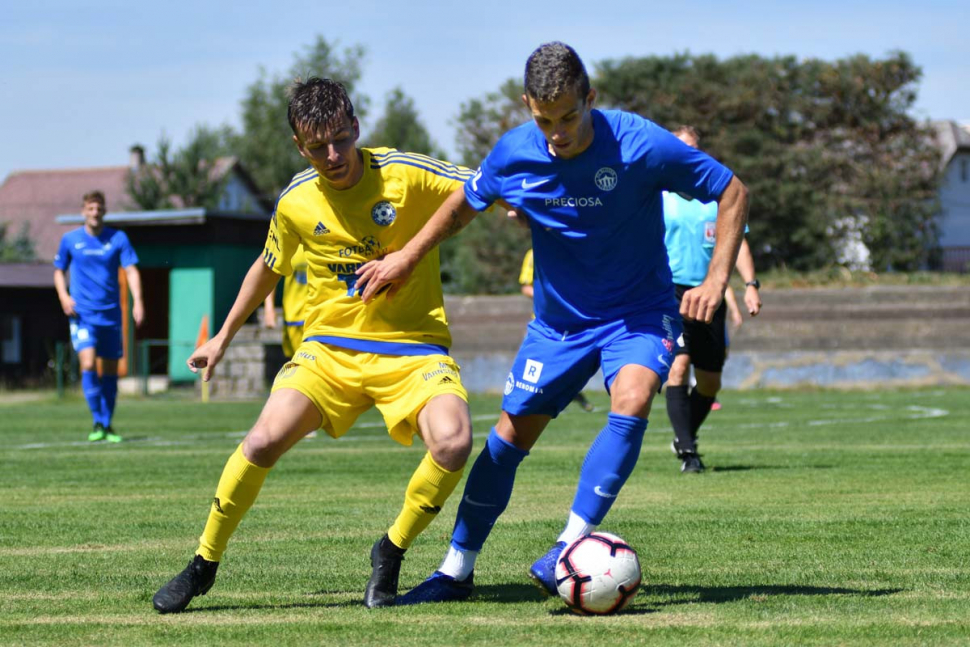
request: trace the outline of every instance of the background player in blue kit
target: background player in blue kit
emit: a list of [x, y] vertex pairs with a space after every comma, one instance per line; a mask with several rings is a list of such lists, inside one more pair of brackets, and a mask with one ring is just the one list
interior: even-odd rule
[[[577, 489], [564, 531], [550, 551], [531, 566], [530, 575], [548, 594], [555, 591], [554, 565], [566, 542], [589, 533], [600, 524], [636, 464], [652, 401], [666, 377], [681, 328], [680, 316], [709, 321], [722, 299], [742, 235], [747, 213], [747, 189], [729, 170], [705, 154], [687, 146], [658, 125], [631, 113], [593, 110], [596, 95], [577, 52], [562, 43], [548, 43], [535, 50], [526, 64], [524, 100], [534, 119], [506, 133], [483, 162], [476, 175], [444, 202], [428, 223], [404, 248], [358, 270], [367, 302], [389, 284], [388, 299], [400, 289], [422, 256], [500, 198], [528, 218], [532, 236], [535, 271], [534, 299], [535, 313], [506, 382], [501, 416], [469, 474], [448, 553], [438, 571], [398, 601], [402, 604], [465, 599], [472, 592], [474, 563], [492, 527], [510, 500], [515, 472], [550, 420], [558, 415], [600, 366], [612, 401], [607, 423], [593, 442], [581, 469]], [[707, 280], [684, 296], [679, 314], [663, 239], [662, 190], [680, 191], [720, 203], [716, 247]]]
[[[697, 451], [697, 434], [712, 406], [721, 387], [721, 376], [727, 353], [726, 319], [727, 299], [715, 312], [712, 322], [684, 321], [684, 344], [676, 349], [676, 356], [669, 372], [666, 395], [667, 412], [675, 433], [673, 448], [682, 463], [682, 473], [700, 473], [705, 467]], [[678, 299], [691, 288], [701, 284], [707, 274], [716, 240], [717, 204], [674, 193], [664, 192], [665, 242]], [[755, 317], [761, 310], [760, 285], [756, 278], [753, 257], [746, 240], [742, 240], [735, 266], [745, 282], [744, 302], [750, 315]], [[699, 148], [699, 135], [694, 127], [682, 126], [673, 132], [684, 143], [694, 148]], [[688, 384], [692, 365], [696, 381], [694, 388], [689, 390]]]
[[[124, 268], [130, 293], [133, 299], [132, 314], [136, 326], [140, 326], [144, 317], [141, 281], [136, 265], [138, 258], [125, 233], [105, 226], [103, 221], [106, 213], [105, 197], [99, 190], [83, 195], [84, 226], [63, 235], [55, 260], [54, 282], [63, 311], [69, 317], [73, 348], [77, 352], [82, 376], [82, 388], [94, 421], [92, 432], [88, 436], [89, 441], [121, 442], [121, 437], [115, 433], [111, 423], [116, 401], [118, 378], [118, 361], [123, 355], [122, 326], [118, 269]], [[101, 373], [99, 377], [97, 359], [101, 364]]]

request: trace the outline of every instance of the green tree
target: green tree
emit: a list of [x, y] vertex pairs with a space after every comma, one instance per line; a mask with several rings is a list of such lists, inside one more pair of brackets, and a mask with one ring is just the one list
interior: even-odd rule
[[917, 124], [909, 115], [915, 102], [920, 70], [905, 53], [897, 52], [880, 61], [861, 55], [833, 62], [782, 57], [738, 56], [721, 61], [710, 55], [632, 58], [600, 63], [594, 83], [604, 104], [637, 112], [670, 129], [685, 122], [701, 129], [704, 149], [729, 165], [752, 190], [749, 238], [760, 265], [812, 269], [835, 262], [840, 223], [850, 219], [866, 223], [862, 233], [876, 268], [912, 269], [922, 264], [935, 241], [936, 187], [939, 181], [938, 156], [925, 125]]
[[173, 153], [170, 140], [163, 133], [157, 144], [158, 150], [156, 158], [137, 170], [128, 171], [127, 190], [130, 197], [141, 209], [148, 210], [201, 207], [212, 209], [217, 208], [227, 177], [216, 177], [216, 166], [219, 158], [225, 156], [230, 146], [231, 131], [226, 128], [215, 130], [201, 126], [195, 129], [185, 147]]
[[0, 263], [31, 262], [37, 260], [35, 245], [29, 234], [29, 223], [25, 222], [21, 224], [20, 232], [13, 238], [8, 237], [8, 231], [9, 223], [0, 223]]
[[365, 49], [361, 46], [347, 47], [340, 52], [322, 36], [318, 36], [314, 43], [297, 56], [286, 74], [271, 74], [261, 68], [259, 78], [248, 87], [242, 103], [242, 132], [236, 139], [234, 147], [244, 167], [267, 198], [272, 202], [287, 185], [295, 174], [307, 168], [308, 164], [299, 154], [292, 140], [292, 133], [286, 117], [288, 104], [287, 89], [294, 79], [315, 76], [332, 78], [341, 82], [346, 88], [354, 104], [357, 117], [366, 115], [369, 99], [357, 91]]
[[[459, 235], [448, 240], [441, 247], [442, 276], [445, 290], [452, 293], [501, 294], [518, 291], [518, 276], [523, 256], [531, 243], [528, 231], [509, 221], [501, 208], [497, 207], [478, 217]], [[512, 78], [503, 83], [498, 90], [462, 104], [455, 122], [458, 128], [456, 141], [461, 162], [468, 167], [476, 168], [505, 132], [529, 120], [531, 116], [521, 100], [522, 90], [521, 80]]]
[[456, 139], [459, 155], [462, 163], [472, 168], [476, 168], [505, 132], [531, 119], [531, 115], [521, 100], [523, 90], [521, 80], [510, 78], [504, 82], [497, 92], [487, 93], [484, 97], [472, 99], [462, 104], [455, 122], [458, 128]]
[[383, 146], [396, 148], [403, 151], [419, 153], [442, 159], [444, 155], [432, 140], [427, 130], [420, 120], [412, 99], [405, 94], [401, 88], [395, 88], [387, 95], [384, 113], [376, 123], [366, 138], [366, 146]]

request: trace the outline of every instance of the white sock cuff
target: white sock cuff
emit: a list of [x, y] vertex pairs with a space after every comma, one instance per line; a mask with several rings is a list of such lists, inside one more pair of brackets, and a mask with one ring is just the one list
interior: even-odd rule
[[445, 574], [450, 576], [459, 581], [465, 580], [474, 568], [475, 562], [478, 555], [478, 551], [463, 551], [449, 545], [449, 549], [441, 565], [438, 570]]
[[597, 529], [598, 525], [590, 524], [571, 510], [569, 516], [566, 526], [556, 541], [568, 543], [591, 533]]

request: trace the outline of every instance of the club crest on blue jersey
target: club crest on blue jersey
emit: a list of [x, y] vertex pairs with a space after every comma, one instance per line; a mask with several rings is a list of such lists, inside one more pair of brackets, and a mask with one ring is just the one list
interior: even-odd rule
[[383, 226], [387, 226], [393, 223], [396, 217], [396, 209], [389, 201], [381, 201], [372, 207], [372, 220], [378, 225]]
[[508, 395], [511, 394], [515, 386], [515, 381], [513, 373], [509, 372], [507, 379], [505, 383], [504, 391], [504, 395]]
[[611, 191], [617, 186], [618, 178], [616, 171], [609, 167], [601, 167], [596, 173], [594, 177], [594, 181], [597, 187], [603, 191]]

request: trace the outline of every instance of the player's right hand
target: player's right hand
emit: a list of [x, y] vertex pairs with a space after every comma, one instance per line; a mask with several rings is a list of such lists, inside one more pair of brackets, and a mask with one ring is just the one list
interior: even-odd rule
[[67, 299], [61, 299], [62, 310], [66, 316], [71, 317], [76, 316], [75, 303], [74, 299], [70, 297], [65, 298]]
[[388, 299], [392, 298], [400, 289], [412, 273], [416, 262], [402, 250], [368, 262], [357, 270], [357, 289], [362, 288], [361, 296], [362, 302], [367, 303], [386, 290]]
[[198, 373], [200, 369], [204, 369], [202, 376], [203, 381], [208, 382], [214, 373], [214, 368], [222, 358], [225, 348], [219, 339], [213, 338], [197, 348], [191, 355], [186, 362], [189, 369], [194, 373]]

